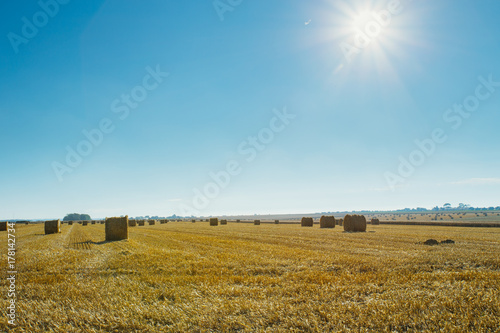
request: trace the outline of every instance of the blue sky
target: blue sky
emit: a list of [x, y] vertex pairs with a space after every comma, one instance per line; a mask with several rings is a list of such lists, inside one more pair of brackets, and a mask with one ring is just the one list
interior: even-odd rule
[[[484, 85], [485, 80], [500, 81], [499, 1], [401, 1], [397, 11], [391, 1], [285, 1], [243, 1], [234, 7], [220, 0], [218, 13], [212, 1], [73, 1], [53, 7], [54, 1], [45, 0], [52, 15], [45, 14], [37, 1], [10, 2], [1, 4], [0, 79], [0, 218], [61, 218], [70, 212], [89, 213], [92, 217], [187, 214], [199, 215], [293, 213], [370, 209], [392, 209], [461, 202], [479, 206], [500, 205], [500, 131], [500, 87]], [[69, 149], [88, 148], [89, 141], [82, 132], [98, 129], [103, 119], [111, 129], [92, 144], [76, 167], [70, 167], [66, 160]], [[446, 139], [425, 152], [414, 141], [429, 140], [437, 128]], [[228, 162], [235, 169], [218, 184], [209, 175], [227, 169]], [[464, 116], [447, 110], [465, 102], [473, 109]], [[138, 98], [132, 109], [121, 99], [126, 95]], [[400, 172], [401, 157], [410, 163], [411, 172]], [[357, 53], [347, 61], [345, 45], [357, 48]], [[364, 36], [371, 41], [367, 46], [355, 42]], [[36, 36], [26, 24], [38, 24]], [[284, 121], [276, 115], [290, 115]], [[482, 99], [475, 97], [478, 88]]]

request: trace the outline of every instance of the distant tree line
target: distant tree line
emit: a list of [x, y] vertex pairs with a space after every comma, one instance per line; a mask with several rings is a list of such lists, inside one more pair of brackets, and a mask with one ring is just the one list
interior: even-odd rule
[[72, 213], [71, 214], [67, 214], [64, 218], [63, 221], [88, 221], [92, 220], [90, 216], [88, 214], [84, 214]]
[[474, 211], [495, 210], [500, 210], [500, 206], [494, 207], [493, 206], [489, 207], [472, 207], [472, 206], [468, 204], [461, 203], [456, 207], [451, 207], [453, 206], [449, 203], [445, 203], [442, 207], [436, 206], [431, 210], [433, 210], [437, 211], [456, 210], [467, 210]]
[[395, 211], [398, 212], [411, 212], [434, 211], [446, 211], [453, 210], [468, 211], [466, 210], [473, 211], [497, 210], [500, 210], [500, 206], [492, 207], [494, 206], [488, 207], [472, 207], [472, 206], [468, 204], [460, 203], [457, 207], [453, 207], [450, 203], [445, 203], [442, 207], [436, 206], [429, 210], [425, 208], [417, 207], [419, 208], [408, 208], [397, 210]]

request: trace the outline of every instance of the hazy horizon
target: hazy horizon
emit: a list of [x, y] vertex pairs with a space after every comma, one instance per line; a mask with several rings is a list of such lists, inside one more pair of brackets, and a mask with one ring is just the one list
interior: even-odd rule
[[[427, 207], [408, 207], [391, 210], [370, 210], [366, 209], [356, 210], [319, 211], [315, 212], [298, 212], [267, 213], [259, 214], [255, 213], [239, 214], [215, 214], [194, 216], [196, 218], [203, 218], [215, 216], [218, 217], [236, 217], [253, 216], [262, 217], [267, 216], [271, 219], [278, 216], [290, 216], [295, 215], [298, 217], [326, 214], [326, 213], [331, 214], [363, 212], [376, 213], [390, 212], [403, 214], [407, 213], [416, 214], [422, 213], [419, 209], [423, 208], [427, 211], [434, 211], [433, 208]], [[62, 220], [66, 215], [74, 213], [79, 214], [87, 214], [84, 212], [73, 212], [64, 214], [64, 216], [50, 216], [31, 218], [22, 218], [24, 217], [10, 219], [6, 218], [0, 218], [0, 220], [39, 220], [41, 221], [54, 219], [58, 219]], [[191, 218], [192, 216], [179, 216], [175, 214], [165, 215], [137, 214], [137, 215], [120, 214], [119, 216], [128, 216], [129, 218], [144, 217], [154, 218], [155, 217], [167, 217], [176, 216], [180, 218]], [[496, 213], [498, 205], [484, 207], [474, 207], [475, 209], [470, 211], [476, 211], [484, 208], [487, 210], [492, 207], [496, 209], [492, 210]], [[111, 216], [91, 216], [92, 220], [102, 220]], [[459, 209], [455, 206], [452, 206], [448, 211], [464, 211], [463, 209]], [[448, 210], [439, 210], [441, 212], [445, 212]], [[439, 208], [442, 209], [444, 207], [438, 205]], [[404, 210], [406, 209], [410, 209], [410, 211]]]
[[166, 1], [88, 1], [46, 7], [37, 2], [11, 2], [3, 4], [0, 26], [4, 34], [0, 49], [0, 155], [0, 219], [30, 219], [60, 217], [76, 212], [98, 217], [127, 215], [132, 216], [288, 214], [314, 212], [400, 209], [464, 203], [481, 208], [500, 205], [500, 131], [500, 74], [499, 3], [495, 1], [367, 1], [354, 4], [340, 1], [243, 2], [222, 9], [207, 1], [197, 3]]

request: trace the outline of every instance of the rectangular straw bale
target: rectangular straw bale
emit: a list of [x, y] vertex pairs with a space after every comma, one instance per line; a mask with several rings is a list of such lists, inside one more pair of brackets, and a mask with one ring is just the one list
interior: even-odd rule
[[261, 221], [259, 220], [254, 220], [254, 225], [260, 225], [261, 223]]
[[60, 233], [61, 231], [60, 229], [61, 225], [60, 220], [54, 220], [52, 221], [45, 221], [44, 227], [45, 233], [45, 234], [49, 234]]
[[321, 216], [320, 221], [320, 228], [335, 228], [336, 222], [334, 216]]
[[348, 215], [345, 216], [343, 224], [344, 224], [344, 231], [353, 232], [365, 232], [366, 230], [366, 220], [365, 216], [361, 215], [352, 215], [352, 216], [348, 214]]
[[133, 227], [137, 226], [137, 221], [135, 220], [130, 220], [128, 221], [129, 227]]
[[354, 219], [352, 215], [347, 214], [344, 218], [343, 224], [344, 230], [345, 231], [349, 232], [353, 232], [354, 230]]
[[303, 217], [301, 221], [301, 226], [304, 227], [313, 227], [313, 218], [307, 217]]
[[0, 231], [7, 231], [7, 222], [0, 222]]
[[128, 239], [128, 233], [129, 223], [128, 216], [123, 217], [118, 217], [106, 218], [105, 223], [105, 237], [106, 241], [115, 241], [119, 240]]
[[358, 232], [366, 232], [367, 224], [367, 223], [366, 219], [364, 215], [357, 215], [356, 218], [355, 231]]
[[212, 226], [218, 226], [218, 218], [210, 218], [209, 221], [209, 225]]

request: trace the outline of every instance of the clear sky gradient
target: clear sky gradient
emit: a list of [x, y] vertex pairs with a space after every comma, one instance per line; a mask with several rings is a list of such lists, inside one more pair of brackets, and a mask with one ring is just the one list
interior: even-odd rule
[[[61, 218], [68, 212], [88, 213], [95, 218], [119, 215], [197, 215], [297, 213], [370, 209], [378, 210], [465, 203], [480, 207], [500, 205], [500, 86], [485, 81], [500, 82], [500, 2], [493, 0], [400, 1], [399, 7], [389, 1], [245, 1], [235, 6], [219, 1], [217, 9], [211, 0], [196, 1], [150, 0], [68, 1], [54, 7], [54, 1], [41, 0], [42, 6], [35, 1], [11, 1], [0, 4], [0, 219]], [[95, 135], [92, 145], [82, 132], [98, 129], [104, 122], [106, 133]], [[87, 155], [72, 159], [73, 167], [67, 163], [68, 148], [77, 152], [78, 148]], [[454, 105], [465, 103], [471, 111], [453, 112]], [[428, 143], [437, 128], [440, 140]], [[209, 174], [220, 174], [218, 185]], [[422, 149], [415, 141], [428, 142]]]

